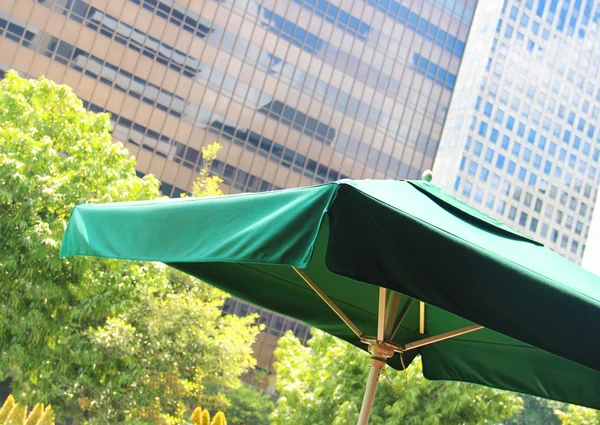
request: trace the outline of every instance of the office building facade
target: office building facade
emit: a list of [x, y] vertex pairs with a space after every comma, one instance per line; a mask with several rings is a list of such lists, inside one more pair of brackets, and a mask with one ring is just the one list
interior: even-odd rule
[[[14, 69], [28, 77], [44, 76], [72, 87], [90, 110], [111, 113], [115, 137], [136, 157], [139, 174], [154, 173], [162, 182], [162, 193], [176, 197], [189, 190], [202, 163], [201, 147], [216, 141], [223, 146], [211, 170], [224, 179], [225, 192], [258, 191], [315, 184], [346, 178], [417, 178], [433, 164], [464, 51], [477, 0], [48, 0], [5, 0], [0, 3], [0, 70]], [[257, 311], [267, 327], [256, 347], [260, 367], [270, 367], [275, 339], [290, 328], [302, 339], [309, 337], [306, 326], [273, 313], [260, 310], [232, 298], [224, 310], [242, 315]]]
[[590, 0], [509, 0], [502, 2], [480, 3], [474, 19], [470, 37], [434, 168], [435, 181], [447, 191], [491, 215], [500, 219], [575, 262], [581, 262], [591, 221], [600, 175], [598, 160], [600, 155], [600, 81], [599, 77], [600, 55], [599, 31], [600, 3]]

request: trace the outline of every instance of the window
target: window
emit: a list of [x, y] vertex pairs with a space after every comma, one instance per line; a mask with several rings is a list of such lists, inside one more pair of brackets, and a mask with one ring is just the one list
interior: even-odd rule
[[525, 227], [527, 222], [528, 217], [527, 213], [523, 212], [521, 212], [519, 220], [519, 225]]
[[513, 199], [518, 202], [520, 201], [522, 194], [522, 190], [519, 186], [515, 186], [513, 194]]
[[536, 212], [540, 213], [542, 208], [543, 203], [541, 199], [537, 198], [535, 203], [534, 210]]
[[495, 116], [495, 122], [502, 124], [503, 119], [504, 115], [504, 111], [500, 109], [497, 109]]
[[485, 137], [487, 131], [488, 125], [486, 122], [482, 121], [480, 123], [478, 134], [483, 137]]
[[538, 223], [538, 219], [532, 217], [531, 221], [530, 222], [530, 231], [535, 232], [536, 232]]
[[493, 108], [491, 103], [490, 102], [486, 102], [483, 113], [484, 113], [485, 116], [490, 117], [491, 117], [492, 110]]
[[510, 143], [510, 139], [508, 136], [504, 135], [502, 139], [501, 146], [502, 149], [507, 150]]
[[512, 176], [512, 174], [513, 176], [515, 171], [516, 165], [516, 164], [514, 161], [510, 160], [507, 167], [507, 173]]
[[505, 160], [505, 158], [504, 156], [499, 154], [497, 157], [496, 163], [496, 167], [499, 169], [503, 169]]
[[576, 254], [578, 249], [578, 242], [574, 240], [573, 240], [571, 244], [571, 253]]
[[550, 129], [551, 121], [549, 117], [545, 117], [542, 125], [544, 130], [549, 131]]
[[497, 209], [497, 213], [501, 215], [503, 215], [505, 210], [506, 204], [507, 203], [503, 200], [499, 199]]
[[516, 112], [519, 108], [520, 103], [520, 99], [516, 97], [514, 97], [511, 103], [511, 110], [515, 111]]
[[566, 203], [568, 199], [568, 195], [566, 191], [562, 191], [561, 195], [559, 199], [560, 204], [564, 206]]
[[511, 206], [509, 209], [508, 217], [509, 219], [514, 221], [514, 218], [515, 220], [517, 210], [516, 209], [514, 206]]
[[559, 137], [561, 132], [561, 125], [557, 123], [555, 123], [553, 130], [553, 135], [557, 137]]
[[460, 185], [461, 179], [460, 175], [459, 177], [458, 175], [455, 180], [454, 186], [454, 190], [457, 191]]
[[474, 201], [479, 204], [481, 204], [483, 197], [483, 193], [484, 195], [483, 189], [479, 188], [476, 188], [474, 197]]
[[515, 141], [513, 144], [512, 153], [511, 151], [512, 155], [513, 155], [517, 157], [519, 156], [521, 146], [520, 143], [519, 143]]
[[518, 175], [518, 179], [522, 182], [525, 182], [526, 175], [527, 171], [524, 167], [520, 167]]
[[495, 196], [491, 193], [487, 195], [485, 206], [489, 209], [493, 209], [495, 200]]
[[573, 216], [569, 215], [568, 215], [565, 222], [565, 227], [570, 230], [572, 228], [573, 220]]
[[477, 164], [475, 161], [471, 160], [469, 164], [468, 173], [469, 176], [475, 176], [477, 169]]
[[507, 120], [506, 127], [509, 130], [513, 130], [515, 122], [515, 119], [511, 116], [509, 116]]
[[469, 197], [470, 197], [472, 189], [472, 183], [468, 182], [470, 181], [465, 181], [462, 194], [468, 198]]
[[518, 136], [524, 136], [525, 130], [525, 125], [523, 123], [519, 123], [517, 131]]
[[490, 136], [490, 140], [491, 142], [496, 143], [498, 139], [499, 135], [499, 131], [497, 129], [493, 128], [492, 128]]
[[528, 186], [533, 187], [535, 187], [537, 180], [537, 175], [533, 173], [531, 173], [529, 177]]
[[498, 174], [494, 173], [492, 176], [491, 180], [491, 184], [492, 188], [496, 188], [495, 189], [499, 187], [500, 180], [500, 176]]
[[491, 163], [493, 159], [494, 153], [494, 152], [491, 148], [487, 148], [485, 156], [485, 160], [486, 162]]
[[480, 181], [485, 182], [483, 183], [487, 182], [488, 177], [489, 175], [489, 171], [487, 168], [483, 167], [482, 166], [480, 173]]
[[564, 161], [566, 157], [566, 149], [562, 148], [561, 148], [559, 152], [559, 160], [564, 162]]
[[584, 143], [582, 151], [585, 155], [589, 155], [590, 150], [591, 146], [588, 142], [584, 142]]

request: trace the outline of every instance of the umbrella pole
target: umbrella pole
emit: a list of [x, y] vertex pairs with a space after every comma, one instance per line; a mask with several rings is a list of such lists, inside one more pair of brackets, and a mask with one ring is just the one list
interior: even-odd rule
[[386, 364], [385, 361], [374, 357], [371, 360], [371, 364], [365, 392], [359, 416], [358, 425], [368, 425], [368, 422], [374, 401], [375, 396], [380, 375]]

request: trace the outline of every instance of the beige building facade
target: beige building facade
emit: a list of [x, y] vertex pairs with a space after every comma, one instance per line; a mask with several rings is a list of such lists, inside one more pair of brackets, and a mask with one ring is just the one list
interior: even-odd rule
[[[223, 177], [225, 192], [261, 191], [316, 184], [346, 178], [419, 178], [424, 169], [432, 168], [473, 16], [476, 0], [13, 0], [0, 1], [0, 75], [9, 68], [31, 77], [43, 76], [71, 86], [89, 109], [111, 113], [115, 140], [121, 141], [136, 159], [139, 174], [155, 174], [162, 182], [162, 193], [176, 197], [189, 190], [202, 163], [201, 148], [217, 140], [222, 147], [212, 173]], [[281, 333], [291, 329], [304, 341], [309, 335], [307, 326], [232, 298], [225, 306], [225, 312], [245, 315], [256, 311], [267, 328], [255, 346], [260, 368], [271, 368], [273, 346]]]

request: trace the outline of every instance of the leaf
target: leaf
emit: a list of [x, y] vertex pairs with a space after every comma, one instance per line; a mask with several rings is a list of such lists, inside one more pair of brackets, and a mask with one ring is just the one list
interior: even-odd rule
[[11, 393], [5, 401], [1, 409], [0, 410], [0, 424], [4, 424], [10, 413], [15, 406], [15, 402], [14, 398]]

